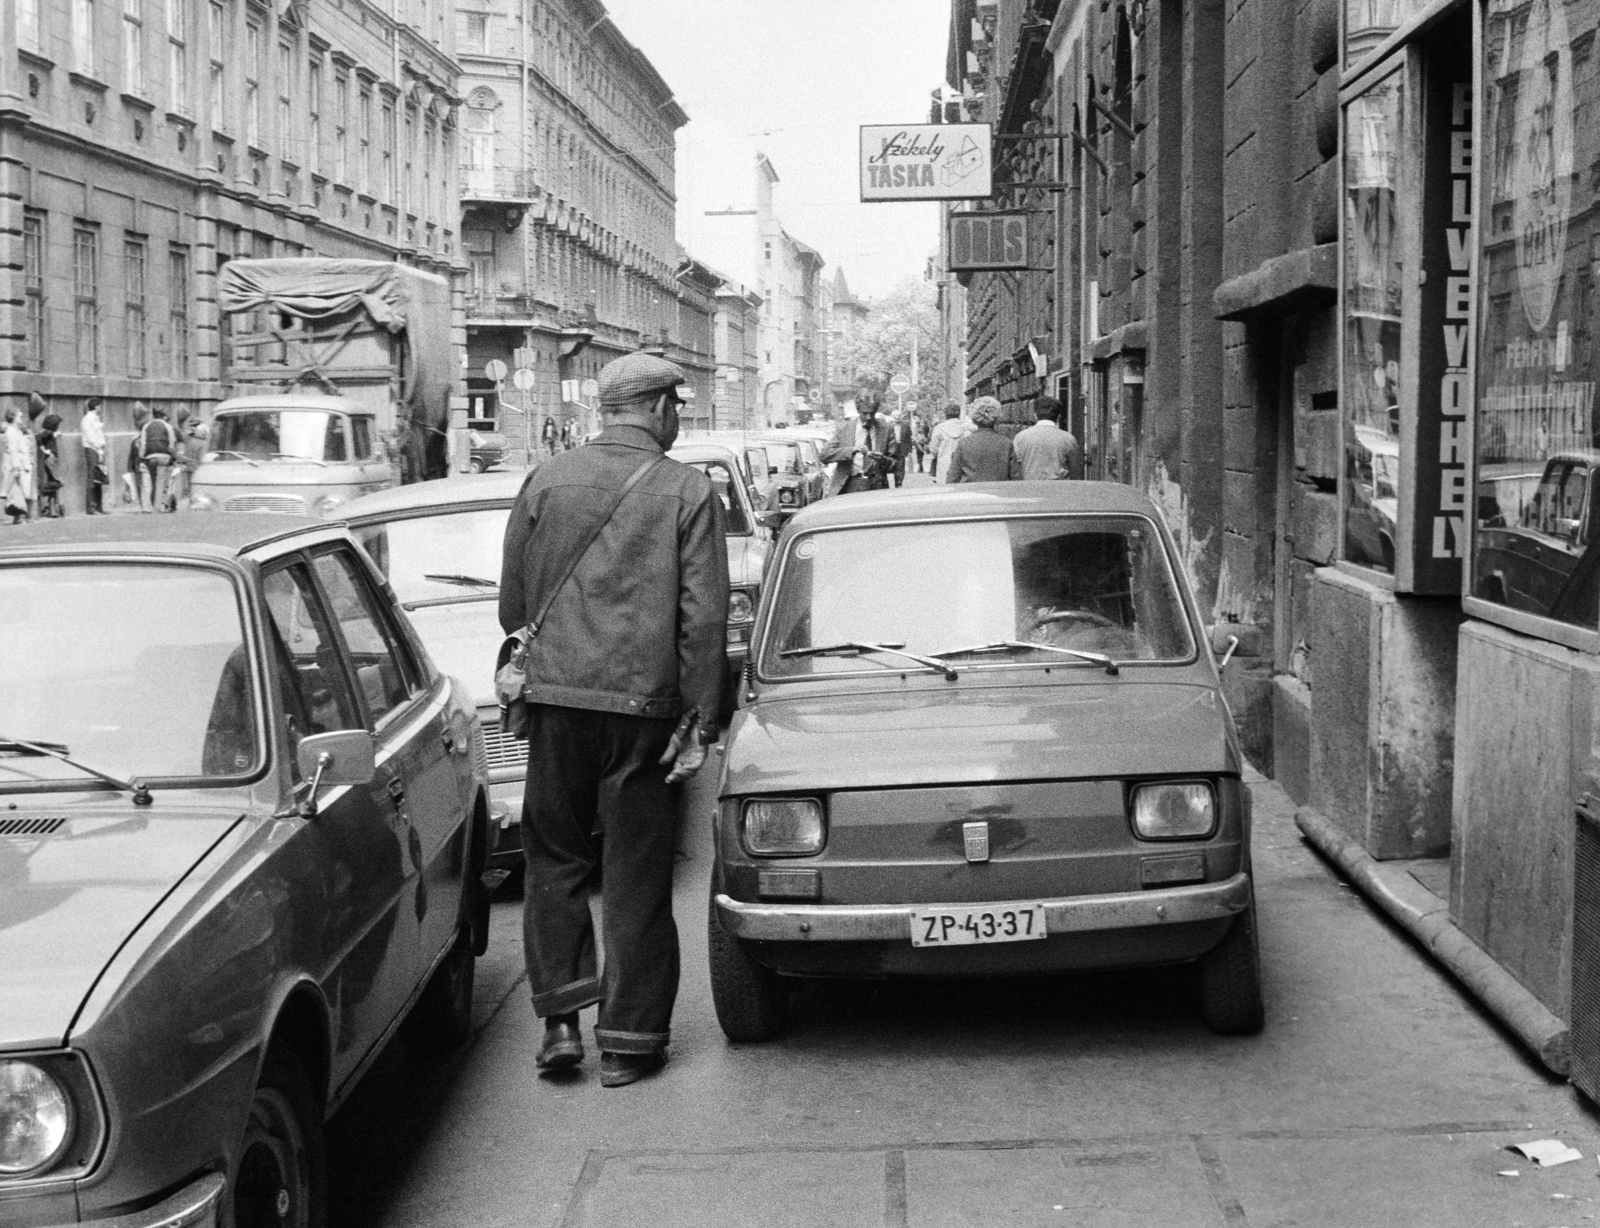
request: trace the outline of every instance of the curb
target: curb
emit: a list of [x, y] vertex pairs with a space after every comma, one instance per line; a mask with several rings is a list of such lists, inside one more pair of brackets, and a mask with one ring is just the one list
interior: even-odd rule
[[1551, 1073], [1565, 1078], [1569, 1072], [1569, 1027], [1449, 920], [1447, 905], [1397, 867], [1391, 869], [1371, 857], [1363, 847], [1318, 811], [1303, 806], [1295, 811], [1295, 824], [1317, 850], [1340, 869], [1362, 893], [1411, 934], [1431, 955], [1460, 980], [1501, 1023], [1513, 1032]]

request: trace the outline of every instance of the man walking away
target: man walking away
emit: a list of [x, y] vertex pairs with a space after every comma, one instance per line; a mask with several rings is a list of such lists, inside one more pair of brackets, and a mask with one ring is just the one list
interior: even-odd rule
[[167, 420], [167, 409], [158, 405], [152, 411], [152, 418], [141, 430], [141, 457], [148, 479], [151, 503], [150, 511], [161, 512], [170, 511], [171, 488], [176, 446], [176, 432]]
[[90, 515], [106, 514], [104, 507], [104, 489], [110, 478], [106, 465], [107, 443], [103, 421], [100, 412], [102, 398], [95, 396], [87, 399], [80, 424], [81, 438], [85, 454], [86, 513]]
[[879, 420], [880, 398], [876, 393], [862, 392], [857, 395], [857, 418], [842, 420], [836, 427], [834, 437], [821, 456], [822, 462], [834, 465], [830, 486], [830, 494], [852, 493], [888, 488], [888, 477], [893, 472], [896, 452], [891, 424]]
[[[584, 1059], [577, 1012], [597, 1002], [602, 1086], [623, 1086], [664, 1066], [679, 972], [679, 951], [671, 898], [679, 783], [697, 772], [716, 737], [724, 664], [728, 583], [722, 507], [704, 473], [663, 457], [677, 435], [684, 371], [662, 359], [636, 352], [607, 364], [598, 377], [604, 429], [589, 446], [564, 452], [530, 472], [508, 519], [498, 612], [503, 629], [529, 635], [524, 694], [531, 708], [522, 833], [526, 858], [524, 944], [534, 1010], [547, 1023], [537, 1064], [545, 1070], [575, 1066]], [[596, 940], [587, 901], [597, 876], [601, 889], [605, 952], [603, 980], [596, 975]]]
[[1058, 426], [1064, 410], [1061, 403], [1053, 397], [1039, 396], [1035, 405], [1036, 423], [1017, 434], [1011, 441], [1020, 465], [1022, 480], [1050, 480], [1081, 479], [1083, 475], [1081, 453], [1078, 443], [1072, 434]]
[[952, 456], [950, 482], [966, 483], [1014, 480], [1020, 476], [1020, 468], [1010, 440], [999, 434], [996, 427], [1001, 408], [998, 400], [991, 396], [977, 398], [970, 413], [976, 430], [959, 441]]
[[951, 464], [956, 445], [975, 428], [961, 418], [962, 409], [959, 403], [950, 401], [945, 408], [945, 419], [934, 427], [930, 434], [930, 446], [932, 454], [932, 473], [940, 483], [949, 483], [953, 480]]

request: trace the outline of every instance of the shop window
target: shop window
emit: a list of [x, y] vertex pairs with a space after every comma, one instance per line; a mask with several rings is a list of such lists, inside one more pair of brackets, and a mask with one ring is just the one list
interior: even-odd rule
[[1475, 528], [1471, 584], [1472, 612], [1581, 647], [1595, 647], [1600, 566], [1600, 437], [1593, 407], [1600, 360], [1594, 346], [1600, 195], [1586, 171], [1600, 159], [1600, 131], [1582, 117], [1593, 114], [1600, 97], [1594, 52], [1599, 13], [1593, 7], [1550, 0], [1490, 0], [1483, 21], [1484, 178], [1479, 197], [1479, 303], [1476, 359]]

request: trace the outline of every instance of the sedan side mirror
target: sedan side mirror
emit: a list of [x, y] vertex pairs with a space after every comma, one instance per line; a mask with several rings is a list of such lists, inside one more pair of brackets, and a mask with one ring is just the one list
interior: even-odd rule
[[757, 519], [763, 526], [773, 530], [781, 528], [785, 518], [781, 511], [774, 509], [764, 509], [758, 513]]
[[335, 787], [370, 784], [376, 774], [375, 745], [372, 735], [364, 730], [342, 730], [304, 737], [300, 742], [296, 754], [301, 777], [310, 779], [309, 792], [299, 808], [301, 817], [314, 817], [318, 812], [318, 793], [324, 784]]

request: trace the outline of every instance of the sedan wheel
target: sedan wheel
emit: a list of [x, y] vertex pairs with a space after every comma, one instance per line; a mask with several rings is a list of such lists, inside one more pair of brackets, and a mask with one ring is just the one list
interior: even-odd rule
[[481, 474], [485, 472], [486, 467], [484, 461], [480, 458], [475, 457], [470, 459], [469, 463], [470, 471], [474, 474]]
[[1215, 1033], [1236, 1035], [1249, 1034], [1260, 1031], [1264, 1021], [1257, 936], [1255, 904], [1252, 896], [1250, 905], [1235, 917], [1226, 938], [1199, 960], [1201, 1012], [1206, 1023]]
[[321, 1228], [325, 1221], [325, 1159], [321, 1117], [307, 1077], [297, 1062], [272, 1057], [267, 1064], [253, 1098], [231, 1190], [232, 1228]]
[[708, 903], [708, 935], [710, 974], [714, 1007], [720, 1026], [729, 1040], [740, 1042], [759, 1042], [773, 1039], [782, 1032], [787, 1016], [787, 988], [780, 976], [752, 958], [739, 940], [726, 932], [717, 917], [714, 896]]

